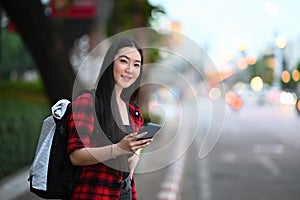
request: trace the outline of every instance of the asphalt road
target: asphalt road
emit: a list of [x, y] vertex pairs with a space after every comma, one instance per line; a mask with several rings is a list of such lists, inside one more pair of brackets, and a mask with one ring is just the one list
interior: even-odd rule
[[223, 200], [281, 200], [285, 199], [290, 200], [298, 200], [300, 197], [300, 157], [299, 153], [300, 149], [300, 118], [297, 116], [292, 108], [273, 106], [261, 106], [249, 103], [244, 106], [240, 111], [233, 111], [227, 108], [227, 112], [224, 127], [220, 139], [209, 155], [202, 159], [198, 158], [199, 147], [202, 141], [199, 139], [194, 143], [188, 151], [179, 193], [180, 199]]

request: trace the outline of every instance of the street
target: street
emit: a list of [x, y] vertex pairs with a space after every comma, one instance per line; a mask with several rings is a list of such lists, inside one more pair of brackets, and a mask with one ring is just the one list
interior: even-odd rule
[[273, 200], [280, 200], [284, 199], [293, 200], [299, 199], [300, 195], [300, 158], [299, 154], [300, 146], [300, 137], [299, 133], [300, 123], [300, 119], [292, 109], [288, 108], [283, 108], [271, 106], [261, 106], [251, 103], [244, 105], [243, 110], [235, 111], [228, 109], [223, 130], [220, 139], [209, 155], [203, 159], [198, 159], [198, 153], [200, 144], [199, 140], [194, 143], [187, 154], [183, 176], [180, 187], [179, 199], [223, 200], [246, 200], [250, 199]]

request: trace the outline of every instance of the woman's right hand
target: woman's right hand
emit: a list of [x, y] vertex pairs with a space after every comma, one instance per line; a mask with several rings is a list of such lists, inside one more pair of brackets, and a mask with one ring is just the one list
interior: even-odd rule
[[123, 154], [127, 154], [134, 153], [139, 149], [145, 148], [147, 146], [153, 141], [153, 139], [149, 139], [137, 140], [140, 138], [146, 135], [147, 133], [148, 132], [144, 132], [139, 134], [135, 133], [132, 133], [125, 136], [120, 142], [116, 144], [116, 150], [118, 151], [122, 151], [119, 153]]

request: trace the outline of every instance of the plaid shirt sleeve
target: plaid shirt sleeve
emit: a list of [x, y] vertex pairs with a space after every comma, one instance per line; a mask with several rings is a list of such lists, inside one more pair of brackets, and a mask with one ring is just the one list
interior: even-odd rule
[[68, 129], [69, 127], [68, 152], [69, 154], [75, 150], [80, 148], [89, 147], [91, 146], [91, 143], [90, 139], [94, 129], [94, 123], [93, 104], [94, 104], [92, 95], [88, 93], [84, 93], [86, 94], [81, 95], [71, 104], [72, 108], [72, 113], [69, 118]]

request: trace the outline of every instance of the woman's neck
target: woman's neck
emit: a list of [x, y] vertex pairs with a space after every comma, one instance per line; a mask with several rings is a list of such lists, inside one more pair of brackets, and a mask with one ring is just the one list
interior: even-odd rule
[[127, 107], [125, 102], [121, 99], [121, 94], [122, 90], [117, 90], [119, 89], [115, 88], [116, 97], [116, 101], [118, 109], [121, 119], [122, 125], [128, 125], [130, 124], [129, 120]]
[[121, 95], [123, 88], [119, 87], [116, 83], [115, 86], [115, 88], [114, 88], [117, 101], [121, 100]]

